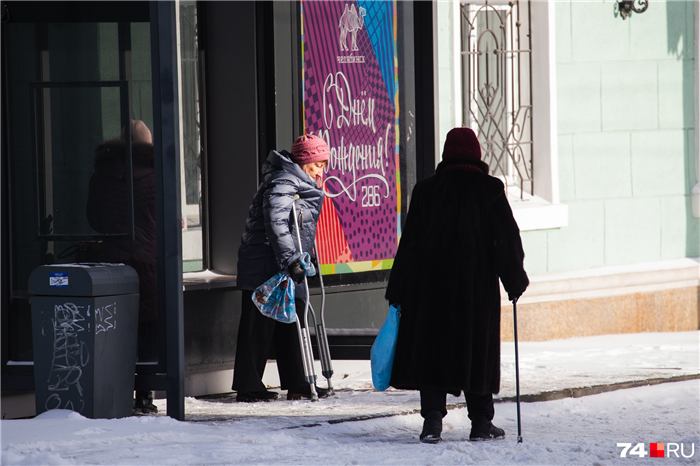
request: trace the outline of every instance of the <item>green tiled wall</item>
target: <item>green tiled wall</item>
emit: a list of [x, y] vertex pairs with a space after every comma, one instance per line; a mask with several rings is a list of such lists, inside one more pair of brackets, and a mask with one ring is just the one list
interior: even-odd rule
[[605, 200], [605, 265], [619, 265], [634, 262], [648, 262], [660, 260], [661, 230], [661, 218], [660, 197], [635, 197]]
[[664, 61], [658, 70], [659, 128], [688, 128], [693, 126], [694, 120], [694, 110], [693, 99], [686, 99], [687, 95], [692, 97], [694, 76], [692, 60]]
[[601, 72], [599, 64], [589, 65], [573, 64], [557, 64], [557, 78], [558, 122], [559, 132], [563, 134], [572, 134], [578, 132], [589, 132], [600, 131], [602, 125], [601, 120], [601, 81], [600, 76]]
[[636, 131], [658, 128], [658, 94], [657, 63], [646, 61], [623, 61], [601, 65], [601, 110], [602, 128], [603, 132], [622, 131]]
[[604, 199], [631, 196], [630, 151], [630, 137], [628, 133], [613, 132], [615, 133], [599, 132], [595, 133], [573, 133], [573, 142], [574, 175], [576, 186], [576, 200], [595, 199]]
[[648, 196], [677, 195], [682, 197], [689, 191], [686, 181], [686, 156], [693, 157], [690, 153], [686, 154], [686, 132], [680, 128], [675, 130], [660, 130], [645, 132], [635, 132], [631, 134], [631, 169], [633, 190], [634, 196]]
[[525, 253], [525, 261], [524, 266], [529, 275], [537, 274], [547, 270], [548, 254], [548, 232], [545, 230], [537, 230], [522, 233], [522, 240]]
[[560, 201], [565, 203], [576, 199], [576, 186], [574, 172], [573, 145], [573, 135], [560, 135], [558, 139], [559, 182], [560, 186]]
[[695, 184], [694, 109], [694, 5], [692, 1], [652, 1], [646, 13], [633, 15], [626, 20], [614, 16], [614, 1], [557, 1], [555, 8], [557, 76], [560, 200], [569, 206], [569, 226], [560, 229], [522, 232], [529, 274], [547, 273], [700, 256], [700, 220], [692, 216], [690, 191]]
[[576, 264], [577, 268], [582, 269], [600, 267], [605, 264], [605, 245], [604, 241], [605, 225], [605, 201], [572, 201], [567, 203], [569, 208], [569, 227], [548, 231], [548, 246], [549, 250], [547, 268], [547, 272], [560, 272], [569, 270], [572, 262]]

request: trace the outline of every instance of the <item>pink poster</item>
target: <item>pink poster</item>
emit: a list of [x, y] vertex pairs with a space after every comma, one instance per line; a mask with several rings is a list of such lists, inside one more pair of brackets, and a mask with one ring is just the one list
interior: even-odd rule
[[398, 135], [398, 88], [396, 42], [396, 2], [366, 1], [302, 1], [302, 18], [304, 113], [305, 132], [323, 137], [332, 151], [324, 182], [326, 196], [318, 230], [319, 255], [323, 274], [362, 272], [391, 268], [400, 236], [399, 218], [401, 205]]

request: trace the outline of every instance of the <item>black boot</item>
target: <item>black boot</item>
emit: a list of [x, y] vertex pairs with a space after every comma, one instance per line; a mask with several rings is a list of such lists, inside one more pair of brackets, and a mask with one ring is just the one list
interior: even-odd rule
[[473, 424], [472, 429], [470, 435], [470, 440], [473, 441], [491, 440], [503, 438], [506, 436], [504, 430], [499, 428], [495, 426], [489, 421], [488, 423]]
[[420, 435], [420, 441], [423, 443], [435, 444], [441, 441], [442, 422], [443, 414], [437, 411], [429, 411], [424, 417], [423, 431]]
[[[311, 392], [310, 385], [306, 385], [305, 387], [294, 389], [288, 389], [287, 400], [299, 400], [303, 398], [307, 399], [311, 399]], [[331, 393], [329, 389], [326, 389], [315, 386], [316, 392], [319, 399], [329, 397]]]
[[142, 415], [157, 414], [159, 409], [153, 404], [153, 391], [136, 391], [136, 396], [135, 396], [133, 412], [136, 415]]

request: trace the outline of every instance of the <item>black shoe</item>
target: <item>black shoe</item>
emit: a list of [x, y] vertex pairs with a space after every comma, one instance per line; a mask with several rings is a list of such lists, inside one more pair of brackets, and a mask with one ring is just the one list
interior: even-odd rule
[[435, 444], [441, 441], [442, 421], [442, 413], [435, 411], [430, 411], [425, 416], [422, 433], [420, 435], [420, 442], [431, 444]]
[[506, 436], [504, 430], [499, 428], [495, 426], [490, 422], [486, 424], [473, 425], [470, 435], [470, 441], [476, 441], [491, 440], [503, 438]]
[[[287, 396], [287, 400], [299, 400], [303, 398], [307, 399], [311, 399], [311, 391], [310, 386], [307, 385], [306, 387], [288, 390]], [[329, 397], [331, 394], [331, 390], [322, 388], [316, 386], [316, 392], [319, 399]]]
[[136, 394], [133, 406], [133, 414], [138, 415], [149, 415], [158, 413], [158, 409], [153, 403], [153, 391], [136, 391]]
[[248, 392], [238, 392], [236, 397], [236, 401], [243, 402], [258, 402], [263, 401], [267, 402], [275, 400], [279, 398], [279, 393], [265, 390], [260, 391]]

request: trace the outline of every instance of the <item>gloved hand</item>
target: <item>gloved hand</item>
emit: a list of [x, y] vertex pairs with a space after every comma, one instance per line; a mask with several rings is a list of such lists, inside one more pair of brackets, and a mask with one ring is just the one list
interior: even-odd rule
[[508, 298], [511, 302], [518, 299], [521, 295], [522, 295], [523, 291], [518, 291], [520, 292], [509, 292], [508, 294]]
[[288, 270], [290, 275], [294, 282], [298, 284], [302, 283], [305, 277], [305, 271], [301, 264], [299, 260], [298, 260], [288, 266]]

